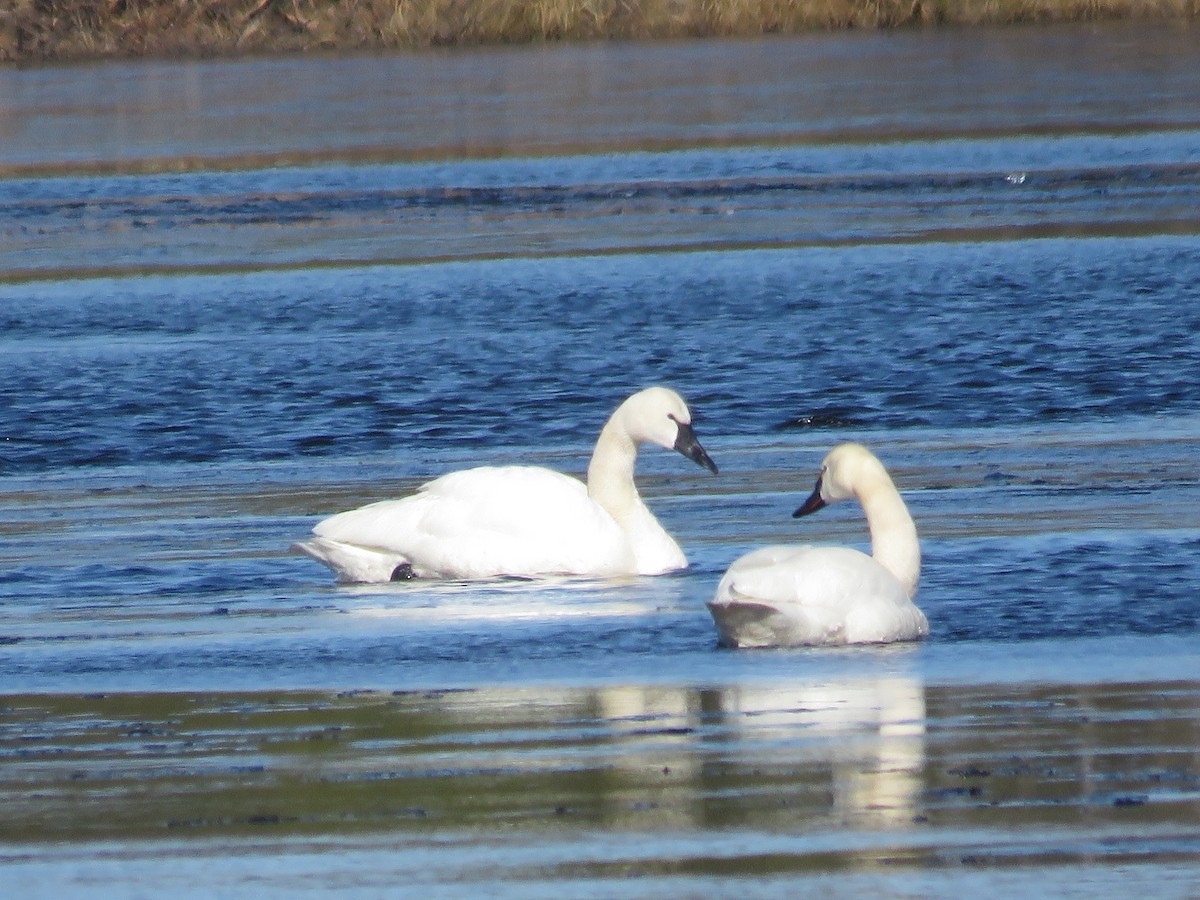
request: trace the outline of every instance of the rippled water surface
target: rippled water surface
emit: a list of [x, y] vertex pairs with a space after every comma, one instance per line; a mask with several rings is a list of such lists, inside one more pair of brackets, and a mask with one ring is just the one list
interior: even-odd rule
[[[132, 877], [165, 893], [334, 891], [371, 896], [397, 880], [433, 891], [666, 896], [810, 888], [919, 896], [1024, 890], [1188, 896], [1200, 879], [1200, 388], [1200, 46], [1191, 30], [1109, 27], [853, 35], [747, 42], [559, 47], [398, 56], [0, 70], [0, 885], [29, 895], [84, 891]], [[628, 392], [661, 381], [683, 392], [720, 476], [652, 448], [638, 461], [642, 493], [693, 562], [685, 573], [650, 580], [347, 587], [287, 548], [325, 514], [404, 492], [452, 467], [530, 461], [581, 475], [602, 420]], [[798, 522], [790, 518], [829, 446], [849, 438], [870, 444], [890, 468], [921, 530], [929, 641], [908, 647], [742, 653], [718, 650], [704, 601], [733, 557], [767, 541], [867, 542], [861, 514], [847, 503]]]

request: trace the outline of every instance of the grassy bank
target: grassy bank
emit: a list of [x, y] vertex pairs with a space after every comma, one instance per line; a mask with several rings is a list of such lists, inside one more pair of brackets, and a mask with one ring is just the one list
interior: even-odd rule
[[10, 0], [0, 5], [0, 60], [23, 62], [145, 56], [202, 56], [322, 50], [354, 50], [527, 42], [548, 40], [653, 39], [693, 36], [729, 36], [839, 28], [885, 28], [924, 24], [988, 24], [1138, 18], [1195, 20], [1200, 0]]

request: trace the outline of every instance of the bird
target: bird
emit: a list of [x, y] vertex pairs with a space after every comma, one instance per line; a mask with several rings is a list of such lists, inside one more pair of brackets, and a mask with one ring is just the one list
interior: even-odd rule
[[468, 581], [504, 577], [657, 575], [687, 567], [685, 554], [640, 498], [633, 476], [639, 444], [652, 443], [673, 450], [714, 473], [720, 471], [695, 435], [688, 406], [678, 392], [657, 385], [634, 393], [616, 408], [599, 433], [585, 481], [547, 468], [517, 465], [476, 467], [452, 472], [427, 483], [410, 496], [380, 501], [326, 518], [313, 527], [313, 537], [293, 547], [328, 566], [341, 582], [377, 583], [417, 579]]
[[828, 504], [853, 497], [861, 504], [871, 535], [872, 555], [847, 547], [802, 545], [762, 547], [735, 560], [720, 579], [714, 599], [706, 603], [715, 623], [721, 645], [736, 648], [838, 645], [908, 641], [926, 637], [929, 629], [927, 618], [913, 602], [919, 582], [921, 559], [917, 529], [887, 470], [872, 452], [858, 443], [844, 443], [833, 448], [825, 457], [813, 492], [792, 515], [798, 518], [816, 512]]

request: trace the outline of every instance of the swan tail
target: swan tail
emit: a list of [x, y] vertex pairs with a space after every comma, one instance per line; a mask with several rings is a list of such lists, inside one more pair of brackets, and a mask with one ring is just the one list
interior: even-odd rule
[[723, 584], [717, 598], [707, 604], [716, 625], [721, 646], [735, 648], [755, 648], [824, 645], [838, 645], [846, 643], [845, 625], [840, 619], [823, 617], [799, 604], [789, 604], [782, 608], [778, 604], [756, 599], [740, 592], [733, 586]]
[[770, 604], [748, 598], [730, 597], [707, 602], [707, 606], [713, 618], [718, 632], [719, 642], [722, 646], [734, 648], [755, 648], [780, 646], [781, 628], [786, 628], [786, 622], [777, 609]]
[[409, 561], [398, 554], [362, 547], [318, 536], [308, 540], [296, 543], [292, 548], [318, 561], [330, 568], [341, 582], [362, 583], [384, 583], [396, 580], [404, 580], [413, 577], [413, 568]]

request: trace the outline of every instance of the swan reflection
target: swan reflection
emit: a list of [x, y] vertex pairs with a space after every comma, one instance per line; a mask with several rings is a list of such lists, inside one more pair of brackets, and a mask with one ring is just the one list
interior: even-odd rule
[[[841, 822], [868, 827], [897, 827], [910, 824], [919, 811], [925, 755], [925, 697], [923, 683], [915, 677], [887, 676], [793, 684], [789, 683], [709, 689], [626, 686], [596, 689], [593, 700], [595, 713], [618, 749], [606, 762], [618, 783], [625, 775], [662, 809], [674, 820], [686, 809], [689, 824], [723, 825], [731, 810], [779, 802], [778, 824], [782, 826], [801, 809], [813, 807]], [[614, 787], [618, 805], [625, 796]]]
[[[582, 816], [601, 827], [671, 829], [750, 827], [775, 831], [906, 827], [921, 811], [925, 762], [925, 685], [916, 677], [890, 674], [705, 688], [642, 684], [571, 688], [524, 685], [442, 692], [416, 692], [391, 701], [404, 724], [389, 742], [393, 766], [408, 779], [432, 771], [451, 794], [490, 810], [499, 802], [515, 817], [538, 817], [559, 810]], [[443, 790], [430, 783], [435, 808]]]
[[755, 747], [822, 767], [828, 772], [833, 814], [847, 821], [878, 826], [906, 825], [917, 815], [925, 756], [925, 696], [922, 682], [912, 677], [885, 677], [792, 686], [736, 687], [720, 692], [721, 713], [748, 753]]

